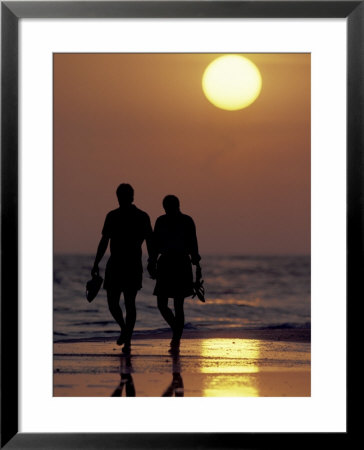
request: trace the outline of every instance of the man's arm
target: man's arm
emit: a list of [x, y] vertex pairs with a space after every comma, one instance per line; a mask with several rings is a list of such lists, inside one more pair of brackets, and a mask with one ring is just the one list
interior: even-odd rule
[[155, 248], [154, 241], [153, 232], [150, 219], [148, 215], [146, 218], [145, 225], [145, 238], [148, 254], [149, 260], [154, 259], [155, 255]]
[[109, 241], [108, 237], [103, 235], [99, 243], [94, 263], [91, 273], [92, 276], [100, 274], [99, 273], [99, 268], [98, 266], [106, 251], [108, 246]]
[[156, 279], [156, 269], [157, 253], [155, 242], [155, 238], [151, 224], [149, 216], [147, 216], [146, 227], [146, 233], [145, 237], [148, 254], [148, 262], [147, 269], [149, 274], [152, 279]]

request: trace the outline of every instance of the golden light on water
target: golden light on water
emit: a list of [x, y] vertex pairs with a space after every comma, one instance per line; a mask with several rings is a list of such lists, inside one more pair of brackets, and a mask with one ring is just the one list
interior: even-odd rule
[[219, 108], [232, 111], [245, 108], [253, 103], [260, 94], [262, 86], [262, 78], [259, 70], [255, 64], [247, 58], [239, 55], [224, 55], [216, 59], [210, 63], [203, 74], [202, 83], [203, 90], [208, 100], [213, 104]]
[[[210, 397], [216, 396], [223, 397], [232, 397], [237, 396], [254, 397], [259, 396], [259, 392], [256, 380], [252, 374], [257, 374], [259, 371], [258, 361], [260, 356], [260, 341], [251, 339], [207, 339], [202, 341], [200, 352], [206, 363], [201, 368], [201, 372], [212, 376], [206, 377], [202, 395]], [[222, 386], [226, 386], [225, 390]]]
[[[248, 339], [237, 339], [233, 340], [229, 339], [203, 339], [201, 346], [201, 356], [207, 360], [210, 363], [200, 369], [202, 373], [254, 373], [259, 371], [258, 362], [260, 352], [259, 348], [260, 344], [258, 340]], [[224, 364], [220, 364], [223, 359]]]
[[247, 375], [243, 376], [237, 375], [234, 377], [226, 375], [222, 375], [218, 377], [210, 378], [206, 379], [206, 383], [203, 389], [203, 396], [206, 397], [259, 397], [259, 391], [256, 385], [252, 382], [252, 378]]

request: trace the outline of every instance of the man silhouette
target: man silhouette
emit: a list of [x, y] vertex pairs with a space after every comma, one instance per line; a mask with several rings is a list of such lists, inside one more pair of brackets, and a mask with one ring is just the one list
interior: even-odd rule
[[[125, 344], [123, 348], [124, 353], [130, 352], [131, 339], [136, 319], [136, 312], [135, 301], [137, 292], [142, 286], [142, 244], [145, 239], [149, 255], [151, 251], [152, 228], [148, 214], [138, 208], [133, 204], [134, 196], [134, 189], [128, 184], [120, 184], [116, 192], [120, 207], [109, 212], [106, 217], [91, 274], [93, 276], [99, 273], [99, 264], [105, 253], [110, 240], [110, 251], [111, 255], [106, 265], [104, 285], [106, 290], [109, 309], [113, 317], [120, 327], [121, 331], [116, 344], [120, 345]], [[124, 296], [126, 316], [124, 321], [123, 313], [120, 304], [121, 292]]]

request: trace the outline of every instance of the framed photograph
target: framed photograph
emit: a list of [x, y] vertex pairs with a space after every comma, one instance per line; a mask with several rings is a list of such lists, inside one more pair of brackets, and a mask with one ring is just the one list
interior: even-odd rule
[[10, 448], [107, 448], [186, 447], [219, 448], [262, 446], [266, 439], [308, 440], [311, 434], [330, 433], [340, 440], [348, 438], [347, 379], [347, 301], [363, 293], [360, 281], [363, 268], [362, 208], [363, 76], [363, 2], [194, 2], [190, 1], [38, 2], [2, 2], [2, 108], [1, 445]]

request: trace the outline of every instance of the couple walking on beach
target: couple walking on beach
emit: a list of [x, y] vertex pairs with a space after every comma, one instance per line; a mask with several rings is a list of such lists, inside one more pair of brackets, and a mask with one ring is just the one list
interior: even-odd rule
[[[99, 274], [99, 264], [107, 249], [110, 240], [110, 257], [106, 265], [104, 284], [107, 294], [107, 299], [110, 312], [122, 330], [116, 344], [123, 345], [123, 353], [129, 353], [132, 334], [136, 320], [136, 308], [135, 303], [137, 292], [142, 286], [142, 244], [145, 239], [149, 258], [147, 269], [151, 278], [157, 280], [153, 294], [157, 296], [157, 302], [159, 311], [172, 330], [171, 350], [178, 349], [184, 326], [184, 299], [194, 294], [192, 264], [196, 266], [197, 278], [201, 272], [195, 225], [191, 217], [182, 213], [180, 209], [179, 199], [173, 195], [167, 195], [163, 200], [163, 207], [166, 213], [157, 219], [153, 231], [148, 214], [138, 208], [133, 204], [134, 198], [134, 189], [128, 184], [123, 183], [118, 186], [116, 193], [120, 207], [109, 212], [106, 217], [91, 274], [94, 276]], [[125, 321], [120, 304], [121, 292], [124, 296], [125, 308]], [[174, 298], [174, 313], [168, 306], [168, 298]]]

